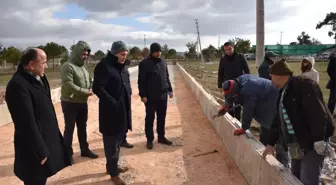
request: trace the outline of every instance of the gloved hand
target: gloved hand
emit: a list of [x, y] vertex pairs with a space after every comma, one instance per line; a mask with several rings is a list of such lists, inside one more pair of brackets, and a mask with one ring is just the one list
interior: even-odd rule
[[243, 134], [245, 134], [245, 130], [243, 129], [236, 129], [234, 132], [235, 137], [236, 136], [239, 136]]

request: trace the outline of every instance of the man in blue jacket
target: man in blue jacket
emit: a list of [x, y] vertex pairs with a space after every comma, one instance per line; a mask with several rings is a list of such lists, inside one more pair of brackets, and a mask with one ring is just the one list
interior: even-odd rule
[[[223, 89], [225, 93], [225, 104], [221, 109], [227, 109], [234, 101], [243, 106], [242, 128], [238, 129], [233, 134], [237, 136], [244, 134], [247, 129], [249, 129], [253, 118], [261, 125], [260, 132], [260, 142], [266, 146], [270, 129], [274, 118], [276, 114], [276, 102], [278, 95], [278, 89], [273, 86], [270, 80], [262, 78], [248, 74], [244, 74], [233, 80], [228, 80], [223, 83]], [[280, 145], [276, 148], [277, 154], [277, 158], [284, 166], [288, 167], [288, 155]]]

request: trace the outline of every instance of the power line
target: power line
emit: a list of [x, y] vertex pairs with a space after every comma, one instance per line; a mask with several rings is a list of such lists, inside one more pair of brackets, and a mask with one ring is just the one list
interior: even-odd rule
[[199, 30], [198, 19], [195, 19], [195, 21], [197, 32], [198, 38], [197, 38], [200, 50], [201, 60], [201, 62], [203, 62], [203, 58], [202, 51], [201, 43]]

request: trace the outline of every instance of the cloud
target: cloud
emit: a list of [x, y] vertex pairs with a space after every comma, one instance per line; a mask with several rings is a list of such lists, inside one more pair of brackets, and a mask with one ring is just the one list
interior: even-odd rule
[[[195, 0], [183, 1], [173, 0], [169, 1], [163, 0], [125, 0], [119, 3], [109, 0], [101, 0], [97, 2], [89, 0], [33, 0], [27, 1], [17, 0], [3, 2], [0, 8], [2, 15], [0, 19], [0, 42], [7, 46], [12, 45], [22, 48], [44, 44], [51, 41], [64, 45], [69, 48], [73, 41], [86, 40], [91, 44], [94, 51], [99, 49], [106, 51], [115, 40], [123, 40], [129, 45], [136, 45], [142, 48], [144, 44], [144, 35], [146, 35], [147, 46], [153, 42], [165, 44], [182, 52], [186, 50], [185, 43], [196, 40], [196, 28], [194, 19], [198, 18], [199, 22], [202, 44], [203, 48], [211, 44], [217, 47], [218, 35], [221, 39], [221, 44], [230, 38], [237, 37], [249, 38], [255, 44], [255, 22], [256, 16], [255, 9], [256, 5], [255, 1], [245, 0], [228, 1], [224, 0]], [[326, 13], [336, 6], [335, 0], [327, 0], [323, 3], [317, 3], [313, 0], [287, 0], [283, 1], [267, 0], [265, 4], [265, 44], [276, 44], [279, 40], [281, 31], [283, 31], [283, 43], [288, 43], [294, 40], [301, 31], [305, 31], [323, 42], [333, 42], [327, 35], [328, 27], [321, 30], [315, 30], [316, 23], [324, 18]], [[88, 20], [77, 19], [60, 19], [54, 16], [55, 12], [61, 11], [68, 3], [75, 3], [86, 12]], [[105, 19], [118, 17], [119, 16], [131, 17], [145, 24], [149, 24], [157, 28], [152, 31], [133, 25], [122, 24], [127, 26], [106, 23]]]

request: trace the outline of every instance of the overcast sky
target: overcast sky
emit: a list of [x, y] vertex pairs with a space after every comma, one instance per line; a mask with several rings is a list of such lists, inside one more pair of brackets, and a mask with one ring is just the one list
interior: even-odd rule
[[[144, 35], [146, 35], [146, 46], [153, 42], [158, 42], [181, 51], [187, 50], [185, 43], [196, 40], [196, 28], [194, 19], [198, 17], [202, 44], [203, 49], [211, 44], [217, 47], [219, 35], [221, 45], [230, 38], [239, 37], [251, 40], [254, 45], [256, 40], [256, 10], [255, 0], [237, 0], [233, 1], [223, 0], [189, 0], [185, 1], [173, 0], [125, 0], [121, 1], [113, 0], [28, 0], [1, 0], [0, 12], [2, 12], [0, 19], [0, 42], [6, 46], [12, 45], [24, 49], [29, 46], [43, 45], [47, 42], [53, 41], [68, 47], [79, 40], [84, 40], [91, 44], [93, 52], [99, 49], [105, 51], [109, 49], [113, 41], [122, 40], [128, 45], [143, 48], [144, 44]], [[296, 39], [301, 32], [305, 31], [311, 36], [326, 44], [331, 44], [335, 41], [326, 34], [331, 28], [315, 29], [316, 24], [323, 19], [328, 12], [335, 11], [336, 0], [265, 0], [265, 44], [277, 44], [280, 40], [280, 32], [283, 32], [282, 39], [282, 44], [288, 44]]]

